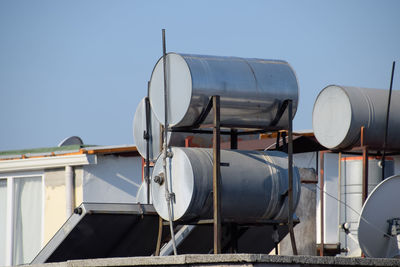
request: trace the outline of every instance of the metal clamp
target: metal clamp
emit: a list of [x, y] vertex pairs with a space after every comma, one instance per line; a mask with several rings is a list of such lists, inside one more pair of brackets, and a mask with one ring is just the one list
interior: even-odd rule
[[388, 234], [392, 236], [396, 236], [400, 234], [400, 218], [393, 218], [389, 220], [386, 221], [389, 223]]
[[147, 131], [143, 131], [143, 139], [148, 140], [150, 139], [149, 133]]
[[171, 201], [171, 199], [174, 203], [175, 201], [175, 193], [168, 193], [170, 194], [166, 194], [166, 199], [167, 201]]

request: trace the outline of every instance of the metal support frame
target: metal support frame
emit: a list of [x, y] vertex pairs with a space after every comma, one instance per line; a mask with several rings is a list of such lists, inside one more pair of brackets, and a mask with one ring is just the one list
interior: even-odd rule
[[[251, 131], [239, 131], [236, 129], [244, 127], [238, 126], [221, 124], [220, 119], [220, 96], [216, 95], [211, 97], [206, 108], [195, 125], [191, 127], [169, 128], [165, 129], [171, 132], [187, 132], [194, 133], [213, 134], [213, 219], [209, 220], [200, 220], [184, 224], [192, 224], [196, 225], [205, 224], [213, 224], [214, 237], [213, 241], [214, 249], [214, 254], [220, 254], [222, 251], [222, 223], [229, 223], [231, 227], [231, 239], [230, 243], [231, 252], [237, 253], [237, 241], [240, 231], [237, 223], [224, 220], [221, 215], [221, 193], [220, 189], [221, 183], [221, 175], [220, 168], [221, 164], [220, 147], [220, 134], [230, 135], [231, 139], [230, 149], [238, 149], [238, 136], [259, 133], [263, 133], [272, 129], [258, 129]], [[292, 123], [293, 119], [292, 114], [292, 100], [285, 100], [280, 109], [277, 116], [274, 120], [274, 124], [278, 123], [285, 111], [287, 109], [289, 122], [288, 129], [288, 140], [287, 144], [288, 152], [288, 166], [289, 180], [288, 199], [289, 205], [287, 221], [261, 220], [259, 222], [245, 225], [280, 225], [284, 224], [288, 225], [292, 246], [293, 254], [297, 256], [297, 250], [294, 233], [294, 223], [298, 223], [298, 220], [294, 221], [293, 218], [294, 211], [293, 210], [293, 142]], [[206, 130], [198, 129], [212, 109], [213, 113], [213, 126], [207, 125], [207, 127], [212, 127], [212, 131]], [[162, 233], [162, 225], [169, 224], [171, 228], [171, 222], [163, 222], [160, 217], [159, 233], [155, 255], [159, 255]], [[230, 131], [221, 131], [221, 127], [230, 128]]]

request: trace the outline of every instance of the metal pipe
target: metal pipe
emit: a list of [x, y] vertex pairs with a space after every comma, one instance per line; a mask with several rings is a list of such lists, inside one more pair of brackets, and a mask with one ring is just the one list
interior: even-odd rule
[[68, 219], [73, 213], [74, 208], [75, 204], [74, 187], [74, 170], [72, 166], [65, 166], [65, 182], [66, 202], [66, 218]]
[[163, 166], [165, 178], [165, 195], [167, 203], [168, 209], [168, 213], [172, 244], [173, 244], [174, 255], [177, 255], [177, 251], [175, 241], [174, 227], [173, 224], [172, 211], [171, 211], [173, 203], [173, 194], [170, 193], [168, 186], [168, 175], [166, 165], [168, 150], [167, 142], [168, 128], [168, 118], [167, 114], [168, 108], [168, 95], [167, 80], [166, 57], [166, 48], [165, 33], [165, 29], [162, 29], [163, 54], [163, 61], [164, 83], [164, 110], [165, 114], [164, 119], [163, 154]]
[[221, 199], [220, 184], [221, 186], [220, 178], [221, 180], [220, 166], [221, 162], [220, 157], [220, 96], [212, 96], [213, 104], [214, 121], [213, 136], [213, 202], [214, 236], [214, 254], [221, 254], [221, 240], [222, 236], [221, 229]]
[[385, 159], [387, 140], [388, 131], [389, 119], [390, 107], [392, 95], [392, 90], [393, 80], [395, 68], [395, 61], [393, 61], [392, 68], [391, 78], [389, 91], [387, 109], [386, 114], [385, 127], [384, 136], [383, 151], [381, 164], [382, 168], [382, 180], [385, 179]]
[[150, 150], [150, 102], [148, 97], [145, 98], [146, 110], [146, 131], [145, 136], [146, 144], [145, 173], [145, 182], [147, 185], [147, 191], [146, 189], [147, 195], [147, 204], [150, 204], [150, 154], [149, 156]]

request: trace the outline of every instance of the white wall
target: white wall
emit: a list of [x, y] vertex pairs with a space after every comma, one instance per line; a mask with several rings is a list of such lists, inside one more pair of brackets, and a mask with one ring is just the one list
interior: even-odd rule
[[121, 157], [112, 155], [104, 156], [99, 155], [97, 159], [97, 165], [88, 165], [83, 167], [83, 202], [116, 203], [136, 203], [136, 195], [142, 181], [141, 164], [141, 157]]
[[[324, 216], [324, 244], [335, 244], [339, 242], [339, 233], [338, 208], [339, 208], [337, 199], [338, 197], [338, 154], [332, 153], [325, 153], [324, 158]], [[321, 243], [320, 226], [320, 189], [319, 191], [320, 184], [318, 180], [317, 197], [317, 228], [317, 243]], [[320, 167], [318, 173], [320, 176]]]

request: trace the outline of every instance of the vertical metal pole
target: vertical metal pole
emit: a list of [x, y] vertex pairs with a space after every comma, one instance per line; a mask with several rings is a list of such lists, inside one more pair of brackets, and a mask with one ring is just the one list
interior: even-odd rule
[[159, 256], [160, 254], [161, 242], [163, 231], [163, 220], [160, 216], [159, 218], [159, 224], [158, 231], [157, 242], [156, 247], [155, 256]]
[[326, 152], [320, 152], [320, 200], [320, 239], [321, 243], [320, 250], [320, 256], [324, 256], [324, 190], [324, 153]]
[[238, 149], [238, 137], [237, 130], [235, 129], [231, 129], [231, 133], [230, 138], [231, 138], [230, 143], [230, 148], [233, 149]]
[[288, 221], [289, 227], [289, 231], [290, 235], [293, 254], [296, 255], [298, 254], [295, 240], [293, 220], [293, 216], [294, 212], [293, 207], [293, 146], [292, 125], [293, 121], [292, 114], [292, 100], [288, 100], [288, 121], [289, 125], [288, 130], [288, 165], [289, 185], [288, 196], [289, 206]]
[[174, 254], [177, 255], [177, 252], [174, 232], [172, 208], [174, 199], [173, 198], [173, 194], [169, 192], [168, 183], [168, 176], [166, 163], [168, 155], [167, 137], [169, 125], [168, 127], [168, 109], [167, 104], [168, 106], [167, 79], [167, 75], [166, 58], [167, 60], [166, 52], [165, 29], [162, 29], [163, 53], [163, 61], [164, 83], [164, 134], [163, 139], [164, 137], [163, 148], [163, 167], [165, 179], [164, 178], [165, 188], [165, 195], [167, 203], [168, 211], [169, 223]]
[[390, 108], [392, 92], [393, 79], [394, 75], [395, 67], [395, 61], [393, 61], [392, 68], [391, 79], [389, 91], [388, 102], [386, 116], [385, 126], [384, 139], [383, 148], [382, 161], [381, 159], [382, 165], [382, 181], [385, 177], [385, 159], [387, 140], [388, 128], [389, 120]]
[[277, 133], [276, 139], [275, 150], [278, 150], [280, 142], [280, 137], [281, 135], [279, 130]]
[[364, 204], [365, 201], [368, 195], [368, 148], [367, 146], [363, 146], [363, 171], [362, 190], [362, 203]]
[[[341, 217], [341, 210], [342, 205], [341, 196], [341, 171], [342, 173], [341, 166], [342, 152], [339, 152], [338, 157], [338, 201], [338, 223], [339, 223], [338, 227], [341, 223], [340, 219]], [[340, 240], [340, 231], [338, 231], [338, 240]]]
[[[238, 236], [237, 238], [238, 227], [236, 223], [231, 223], [230, 227], [231, 241], [231, 253], [238, 253]], [[230, 140], [230, 149], [234, 149], [232, 150], [238, 149], [238, 134], [236, 129], [231, 129]]]
[[362, 203], [363, 205], [367, 197], [368, 191], [368, 148], [365, 143], [365, 128], [363, 125], [361, 128], [361, 138], [360, 136], [362, 149], [363, 154], [362, 171]]
[[149, 156], [150, 150], [150, 138], [152, 138], [152, 136], [150, 136], [150, 127], [151, 121], [150, 114], [150, 103], [148, 95], [145, 99], [146, 122], [146, 131], [145, 135], [146, 143], [146, 149], [145, 170], [145, 181], [147, 185], [147, 204], [150, 204], [150, 154]]
[[214, 115], [213, 142], [213, 211], [214, 233], [214, 254], [221, 254], [221, 236], [222, 238], [221, 229], [221, 218], [220, 187], [221, 183], [220, 178], [220, 96], [213, 96], [213, 111]]

